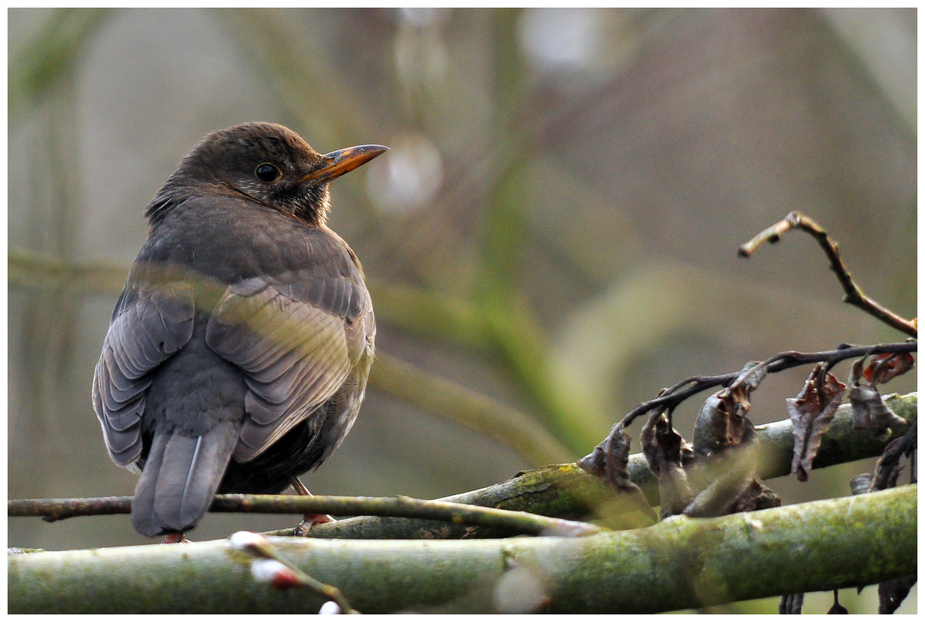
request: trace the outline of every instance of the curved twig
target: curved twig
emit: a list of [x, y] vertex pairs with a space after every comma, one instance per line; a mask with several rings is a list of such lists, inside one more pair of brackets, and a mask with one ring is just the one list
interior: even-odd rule
[[822, 248], [829, 260], [831, 268], [835, 273], [845, 293], [844, 302], [854, 305], [890, 326], [913, 337], [917, 337], [917, 321], [902, 318], [866, 295], [854, 281], [840, 257], [838, 245], [815, 220], [798, 211], [792, 211], [782, 220], [769, 227], [739, 247], [738, 252], [740, 256], [748, 258], [765, 242], [776, 243], [784, 233], [792, 229], [799, 229], [805, 231], [814, 237]]
[[[769, 373], [775, 373], [798, 366], [826, 361], [828, 369], [846, 359], [884, 353], [900, 353], [917, 352], [917, 342], [898, 343], [867, 346], [855, 346], [847, 345], [831, 351], [804, 353], [793, 351], [781, 352], [758, 364], [753, 370], [763, 368]], [[673, 408], [693, 395], [717, 386], [727, 386], [738, 378], [743, 372], [737, 371], [730, 373], [712, 376], [694, 376], [677, 383], [667, 390], [662, 390], [656, 398], [641, 403], [623, 417], [621, 424], [625, 427], [638, 417], [658, 407]]]

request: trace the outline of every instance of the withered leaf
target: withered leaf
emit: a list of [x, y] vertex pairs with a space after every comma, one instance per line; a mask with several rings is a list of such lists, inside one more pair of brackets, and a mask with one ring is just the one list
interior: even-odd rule
[[884, 440], [890, 436], [890, 427], [897, 427], [905, 425], [907, 421], [893, 413], [885, 403], [874, 383], [867, 382], [862, 371], [863, 358], [854, 362], [849, 377], [849, 398], [852, 408], [852, 428], [857, 429], [869, 429], [877, 439]]
[[647, 461], [650, 469], [657, 475], [661, 472], [663, 465], [670, 464], [685, 468], [693, 462], [694, 454], [692, 446], [671, 426], [668, 413], [663, 409], [651, 412], [647, 421], [642, 430], [640, 439], [643, 454]]
[[618, 494], [623, 494], [633, 504], [637, 506], [639, 510], [657, 520], [656, 516], [639, 487], [631, 481], [628, 469], [629, 452], [631, 445], [631, 438], [625, 431], [622, 424], [617, 424], [612, 430], [605, 442], [605, 474], [613, 489]]
[[750, 361], [742, 368], [734, 384], [742, 383], [746, 386], [749, 392], [755, 390], [767, 375], [767, 368], [757, 361]]
[[828, 429], [839, 405], [846, 387], [831, 374], [826, 372], [823, 364], [819, 363], [810, 374], [803, 388], [797, 396], [786, 400], [789, 416], [792, 423], [795, 444], [791, 472], [796, 474], [799, 481], [806, 481], [814, 458], [819, 449], [822, 437]]
[[605, 446], [606, 440], [594, 447], [591, 453], [578, 460], [575, 464], [590, 474], [600, 477], [604, 477], [606, 470], [606, 455]]
[[642, 430], [640, 439], [644, 455], [652, 471], [657, 475], [658, 479], [661, 513], [662, 518], [678, 514], [690, 503], [694, 496], [687, 478], [686, 467], [693, 463], [693, 449], [670, 424], [668, 414], [663, 408], [652, 412]]
[[871, 355], [869, 364], [865, 368], [863, 372], [863, 377], [868, 383], [873, 385], [886, 383], [893, 378], [905, 373], [914, 366], [914, 358], [911, 353], [883, 353], [885, 354]]
[[699, 458], [707, 458], [718, 455], [727, 450], [751, 442], [755, 435], [754, 426], [745, 416], [748, 410], [747, 398], [744, 403], [739, 400], [744, 394], [737, 390], [724, 389], [709, 396], [705, 401], [695, 423], [693, 446], [695, 455]]
[[741, 491], [730, 513], [748, 512], [779, 507], [782, 505], [781, 499], [767, 486], [755, 476]]
[[639, 487], [631, 481], [628, 469], [629, 452], [631, 444], [631, 439], [624, 429], [622, 423], [614, 425], [606, 439], [594, 448], [593, 452], [577, 462], [578, 466], [588, 472], [607, 481], [616, 493], [628, 495], [627, 500], [641, 511], [652, 518], [658, 520]]
[[779, 605], [779, 614], [801, 614], [803, 605], [804, 595], [800, 592], [799, 594], [782, 595]]
[[917, 581], [917, 575], [911, 575], [895, 579], [889, 580], [878, 585], [879, 605], [878, 613], [883, 614], [893, 614], [899, 607]]
[[612, 430], [605, 442], [605, 472], [608, 480], [616, 492], [639, 491], [638, 487], [631, 481], [628, 470], [629, 451], [631, 444], [631, 438], [625, 431], [622, 425], [617, 425]]
[[852, 494], [853, 495], [865, 494], [869, 492], [873, 479], [872, 473], [862, 473], [852, 478], [849, 483]]
[[719, 454], [728, 449], [749, 443], [754, 437], [754, 427], [746, 417], [750, 407], [750, 396], [767, 374], [766, 367], [753, 361], [746, 364], [731, 385], [709, 396], [702, 407], [695, 424], [694, 439], [693, 443], [695, 455], [701, 458], [707, 458]]
[[917, 419], [907, 432], [901, 437], [895, 439], [887, 445], [876, 464], [874, 474], [869, 485], [869, 491], [885, 490], [896, 486], [901, 470], [900, 460], [902, 456], [911, 457], [917, 446]]

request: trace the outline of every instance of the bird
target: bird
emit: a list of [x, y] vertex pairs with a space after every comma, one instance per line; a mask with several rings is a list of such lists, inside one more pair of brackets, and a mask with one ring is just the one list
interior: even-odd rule
[[325, 224], [330, 208], [329, 182], [389, 150], [382, 145], [361, 145], [324, 154], [315, 151], [296, 132], [275, 123], [251, 122], [207, 134], [182, 160], [145, 209], [147, 237], [134, 262], [113, 311], [92, 382], [92, 400], [110, 458], [140, 475], [131, 504], [131, 524], [141, 536], [181, 537], [200, 522], [217, 493], [278, 494], [291, 485], [307, 494], [297, 477], [319, 466], [340, 445], [358, 417], [375, 351], [376, 320], [360, 262], [353, 250]]

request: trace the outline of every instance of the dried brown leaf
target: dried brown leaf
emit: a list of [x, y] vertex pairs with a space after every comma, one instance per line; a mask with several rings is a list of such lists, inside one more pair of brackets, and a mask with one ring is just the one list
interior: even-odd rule
[[782, 595], [779, 605], [779, 614], [801, 614], [802, 610], [804, 595], [800, 592], [799, 594]]
[[782, 503], [780, 498], [767, 486], [759, 479], [755, 477], [744, 487], [740, 491], [735, 503], [732, 507], [730, 513], [734, 513], [747, 512], [780, 507]]
[[605, 477], [606, 471], [606, 452], [605, 450], [606, 440], [594, 447], [591, 453], [578, 460], [576, 464], [585, 471], [598, 477]]
[[910, 575], [908, 576], [886, 581], [878, 585], [879, 605], [879, 614], [893, 614], [899, 607], [917, 581], [917, 575]]
[[911, 353], [900, 353], [896, 354], [884, 353], [885, 354], [871, 355], [869, 364], [865, 368], [863, 372], [863, 377], [868, 383], [873, 385], [886, 383], [893, 378], [905, 373], [914, 366], [914, 358]]
[[671, 426], [668, 414], [665, 410], [658, 410], [651, 413], [647, 422], [642, 429], [640, 440], [644, 457], [645, 457], [651, 470], [658, 475], [665, 465], [673, 465], [682, 468], [687, 468], [693, 462], [694, 454], [692, 446]]
[[616, 492], [639, 491], [638, 487], [631, 481], [628, 470], [629, 451], [631, 446], [631, 438], [625, 431], [622, 425], [616, 425], [605, 442], [606, 474], [608, 480]]
[[902, 468], [899, 462], [903, 456], [911, 457], [917, 446], [917, 419], [907, 432], [901, 437], [895, 439], [887, 445], [876, 464], [874, 474], [871, 480], [868, 490], [872, 492], [895, 487]]
[[652, 411], [642, 430], [640, 439], [644, 456], [646, 457], [649, 467], [658, 478], [661, 512], [663, 518], [681, 513], [694, 497], [685, 469], [693, 462], [693, 449], [670, 424], [668, 413], [664, 410]]
[[719, 455], [728, 450], [751, 442], [755, 437], [754, 426], [745, 416], [748, 410], [747, 400], [743, 403], [740, 399], [744, 394], [738, 390], [724, 389], [709, 396], [705, 401], [695, 423], [693, 446], [694, 452], [699, 460]]
[[890, 436], [890, 427], [897, 427], [905, 425], [907, 421], [893, 413], [885, 403], [875, 384], [865, 380], [865, 375], [870, 368], [862, 370], [864, 359], [854, 361], [849, 378], [849, 398], [852, 408], [852, 428], [857, 429], [869, 429], [878, 440], [884, 440]]
[[591, 474], [607, 481], [617, 494], [628, 495], [626, 499], [643, 513], [657, 521], [657, 517], [639, 487], [631, 481], [628, 469], [629, 452], [631, 444], [631, 439], [624, 429], [622, 423], [614, 425], [606, 439], [594, 448], [593, 452], [577, 462], [578, 466]]
[[746, 416], [750, 408], [750, 393], [756, 389], [767, 374], [766, 367], [755, 361], [749, 361], [739, 374], [734, 382], [728, 388], [728, 398], [729, 408], [733, 410], [735, 415], [742, 417]]
[[754, 437], [754, 427], [746, 417], [750, 407], [750, 396], [767, 374], [766, 367], [753, 361], [747, 364], [729, 386], [713, 394], [706, 399], [696, 420], [693, 443], [695, 455], [699, 458], [707, 458], [718, 455], [727, 450], [749, 443]]
[[786, 399], [788, 412], [792, 423], [795, 446], [791, 472], [797, 474], [799, 481], [806, 481], [814, 458], [819, 449], [822, 437], [828, 429], [839, 405], [846, 386], [842, 384], [831, 374], [826, 372], [823, 364], [819, 363], [810, 374], [803, 388], [796, 398]]
[[865, 494], [869, 492], [873, 479], [872, 473], [862, 473], [852, 478], [849, 483], [852, 494], [853, 495]]

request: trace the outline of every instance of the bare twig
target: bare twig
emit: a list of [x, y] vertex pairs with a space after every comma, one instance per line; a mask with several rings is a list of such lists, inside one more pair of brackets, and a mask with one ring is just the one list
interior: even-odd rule
[[254, 577], [272, 584], [279, 589], [286, 589], [296, 585], [305, 587], [333, 601], [346, 614], [359, 614], [360, 612], [354, 609], [338, 587], [319, 581], [302, 570], [295, 564], [279, 553], [276, 547], [263, 535], [250, 532], [237, 532], [229, 538], [229, 544], [232, 548], [243, 551], [260, 560], [270, 560], [284, 567], [284, 573], [276, 569], [271, 571], [270, 576], [264, 576], [265, 572], [255, 571], [258, 561], [252, 564], [251, 570]]
[[[752, 369], [752, 374], [756, 369], [764, 368], [769, 373], [775, 373], [794, 367], [821, 362], [826, 362], [829, 369], [840, 361], [875, 354], [917, 352], [917, 342], [899, 343], [868, 346], [847, 346], [829, 351], [805, 353], [791, 351], [779, 353], [760, 363]], [[728, 386], [741, 376], [741, 370], [735, 372], [713, 376], [694, 376], [677, 383], [668, 389], [662, 390], [656, 398], [641, 403], [624, 416], [621, 422], [624, 427], [628, 426], [634, 419], [656, 408], [665, 407], [672, 409], [693, 395], [716, 386]]]
[[[440, 501], [428, 501], [402, 497], [370, 497], [262, 495], [217, 495], [210, 508], [210, 512], [237, 512], [287, 514], [317, 514], [383, 516], [440, 520], [454, 523], [505, 529], [521, 534], [559, 536], [582, 536], [600, 532], [602, 528], [591, 524], [519, 512]], [[8, 516], [39, 516], [50, 522], [78, 516], [115, 514], [126, 514], [130, 512], [132, 497], [108, 497], [92, 499], [33, 499], [9, 500], [8, 505]]]
[[917, 337], [917, 321], [902, 318], [864, 294], [855, 282], [840, 257], [838, 245], [815, 220], [798, 211], [793, 211], [782, 220], [769, 227], [738, 248], [738, 255], [748, 258], [765, 242], [776, 243], [784, 233], [792, 229], [799, 229], [805, 231], [814, 237], [823, 249], [845, 293], [844, 302], [854, 305], [890, 326], [913, 337]]

